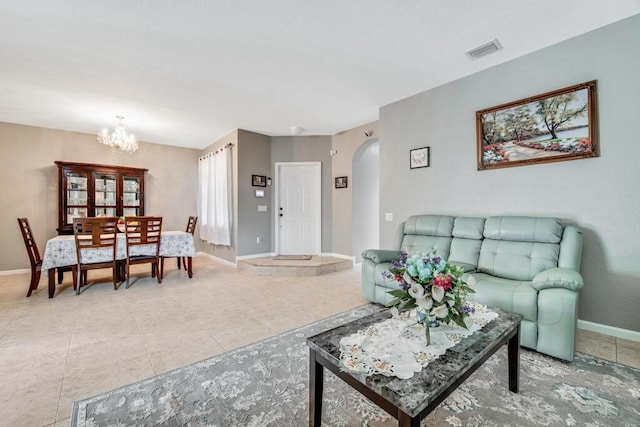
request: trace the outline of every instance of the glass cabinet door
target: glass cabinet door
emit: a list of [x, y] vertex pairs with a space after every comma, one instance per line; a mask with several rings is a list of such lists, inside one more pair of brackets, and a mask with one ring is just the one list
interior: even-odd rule
[[95, 176], [95, 212], [94, 216], [98, 217], [102, 216], [111, 217], [117, 216], [117, 175], [96, 173]]
[[66, 223], [72, 225], [74, 218], [87, 217], [88, 215], [88, 175], [85, 173], [68, 173], [66, 181], [66, 188], [65, 192], [66, 202]]
[[140, 177], [125, 176], [123, 179], [123, 200], [122, 204], [123, 208], [123, 216], [136, 216], [140, 215], [141, 188]]

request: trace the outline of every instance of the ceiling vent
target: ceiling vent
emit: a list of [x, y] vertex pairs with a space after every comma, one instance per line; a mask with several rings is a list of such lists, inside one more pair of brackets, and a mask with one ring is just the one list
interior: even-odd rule
[[480, 58], [502, 49], [502, 46], [497, 39], [492, 40], [492, 41], [482, 45], [465, 53], [473, 60]]

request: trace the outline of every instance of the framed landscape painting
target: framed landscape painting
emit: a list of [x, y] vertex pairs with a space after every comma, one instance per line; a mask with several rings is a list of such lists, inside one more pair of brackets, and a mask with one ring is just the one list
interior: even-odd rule
[[597, 117], [596, 80], [580, 84], [490, 108], [476, 112], [478, 170], [499, 168], [595, 157], [599, 157]]

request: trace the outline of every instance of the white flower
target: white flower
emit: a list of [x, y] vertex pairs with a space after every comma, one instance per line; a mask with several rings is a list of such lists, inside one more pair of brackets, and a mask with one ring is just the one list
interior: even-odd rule
[[411, 285], [418, 284], [408, 273], [404, 273], [403, 278], [407, 284]]
[[429, 310], [433, 305], [433, 300], [431, 297], [425, 296], [421, 296], [423, 297], [416, 298], [416, 305], [422, 309]]
[[444, 305], [440, 305], [433, 309], [431, 313], [437, 317], [440, 318], [444, 318], [448, 315], [449, 311], [446, 305], [442, 304]]
[[414, 282], [408, 291], [409, 295], [415, 299], [416, 299], [420, 298], [424, 296], [424, 289], [422, 285], [416, 282]]
[[445, 289], [439, 286], [433, 286], [432, 289], [432, 295], [434, 300], [438, 302], [442, 301], [443, 298], [445, 294]]

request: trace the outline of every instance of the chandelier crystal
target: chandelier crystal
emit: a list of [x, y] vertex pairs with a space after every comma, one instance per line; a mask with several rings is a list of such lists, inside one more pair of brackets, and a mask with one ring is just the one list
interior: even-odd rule
[[132, 153], [138, 150], [138, 142], [133, 134], [128, 134], [122, 124], [123, 116], [119, 115], [115, 117], [118, 119], [118, 125], [110, 132], [105, 128], [99, 133], [97, 138], [99, 142], [110, 147], [115, 151], [119, 151]]

